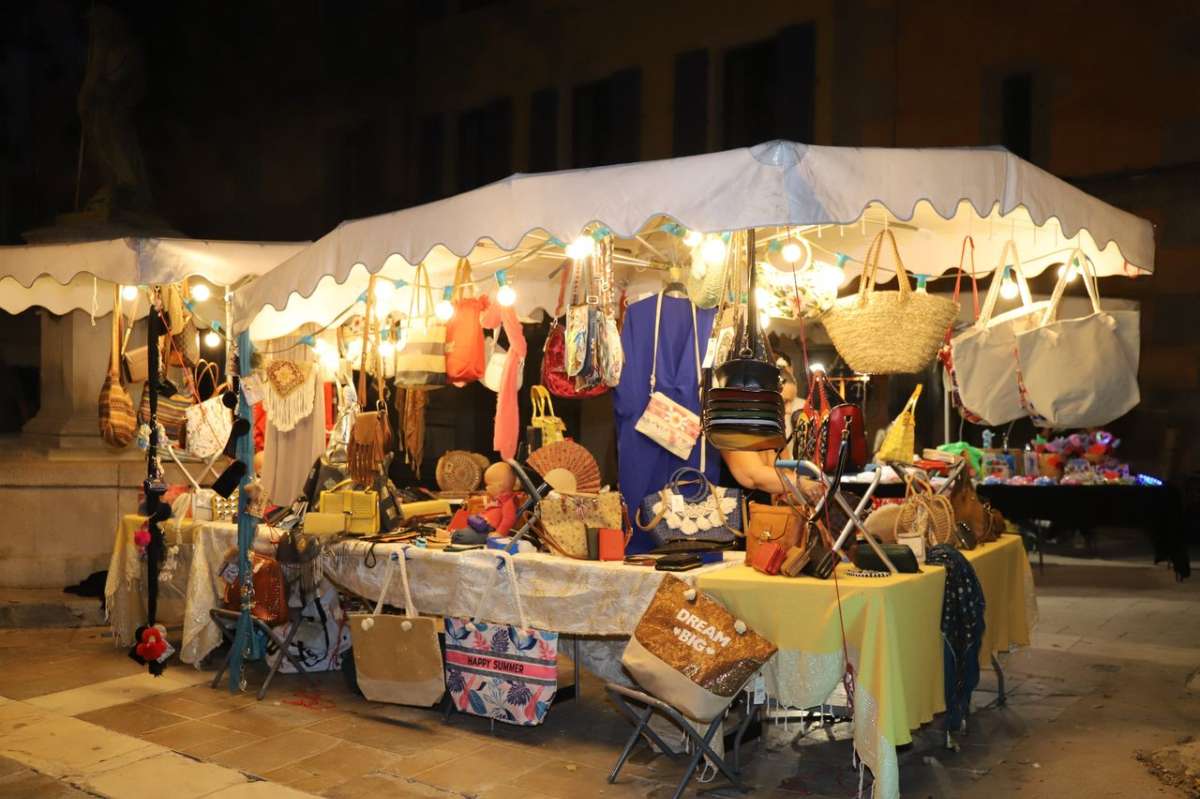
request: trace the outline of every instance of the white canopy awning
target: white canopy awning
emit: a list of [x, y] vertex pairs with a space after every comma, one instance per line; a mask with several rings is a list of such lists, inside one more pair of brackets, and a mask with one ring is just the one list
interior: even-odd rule
[[307, 243], [267, 243], [155, 238], [123, 238], [99, 241], [0, 247], [0, 308], [10, 313], [17, 313], [33, 306], [43, 307], [58, 315], [76, 309], [93, 311], [100, 316], [111, 311], [112, 295], [108, 285], [99, 290], [97, 281], [127, 285], [150, 285], [176, 282], [189, 277], [200, 277], [216, 285], [230, 286], [247, 277], [263, 274], [300, 252]]
[[[1073, 245], [1082, 249], [1102, 276], [1153, 271], [1154, 241], [1150, 223], [1098, 200], [1000, 148], [922, 149], [838, 148], [776, 141], [749, 148], [677, 159], [514, 177], [445, 200], [345, 223], [270, 272], [234, 293], [235, 323], [258, 339], [276, 337], [308, 322], [329, 323], [360, 293], [370, 272], [409, 281], [414, 264], [425, 261], [435, 287], [451, 284], [457, 255], [471, 258], [477, 279], [509, 266], [521, 311], [553, 307], [558, 287], [547, 279], [563, 258], [561, 246], [547, 246], [546, 241], [569, 241], [592, 225], [604, 225], [619, 239], [618, 250], [651, 261], [677, 246], [662, 224], [672, 221], [695, 231], [716, 232], [753, 228], [805, 237], [819, 260], [834, 262], [844, 253], [846, 281], [859, 272], [869, 242], [883, 225], [892, 225], [909, 271], [935, 277], [957, 266], [964, 236], [976, 243], [976, 265], [981, 273], [994, 269], [1007, 241], [1013, 238], [1030, 275], [1065, 260]], [[636, 284], [646, 273], [627, 266], [624, 278]]]

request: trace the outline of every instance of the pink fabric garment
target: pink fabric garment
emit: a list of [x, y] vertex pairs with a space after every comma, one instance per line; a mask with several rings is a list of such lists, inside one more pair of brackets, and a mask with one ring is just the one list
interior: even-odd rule
[[519, 437], [520, 423], [517, 396], [517, 382], [527, 354], [527, 346], [522, 327], [515, 310], [512, 306], [502, 306], [498, 303], [492, 303], [483, 312], [481, 320], [484, 327], [495, 330], [502, 324], [509, 343], [495, 412], [493, 447], [505, 459], [515, 457]]

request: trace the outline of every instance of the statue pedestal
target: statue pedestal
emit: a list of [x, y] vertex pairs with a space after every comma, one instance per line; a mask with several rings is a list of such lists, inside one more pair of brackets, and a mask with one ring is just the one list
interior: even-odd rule
[[[22, 442], [27, 448], [85, 450], [137, 457], [140, 453], [133, 447], [119, 450], [108, 447], [100, 437], [98, 425], [98, 397], [108, 369], [111, 346], [111, 316], [97, 317], [94, 326], [88, 313], [76, 310], [61, 317], [46, 312], [41, 313], [40, 411], [22, 428]], [[140, 396], [140, 386], [133, 386], [135, 406]]]

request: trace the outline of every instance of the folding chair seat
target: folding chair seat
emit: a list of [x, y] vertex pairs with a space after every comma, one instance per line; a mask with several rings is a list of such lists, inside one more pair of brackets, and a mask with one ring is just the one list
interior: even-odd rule
[[[286, 637], [281, 638], [274, 630], [258, 618], [251, 618], [253, 627], [266, 636], [279, 649], [273, 661], [269, 661], [269, 670], [257, 694], [257, 698], [260, 702], [264, 697], [273, 678], [286, 657], [312, 688], [316, 687], [308, 673], [303, 666], [289, 651], [289, 646], [300, 625], [299, 614], [289, 607], [289, 628]], [[211, 684], [214, 689], [219, 686], [233, 654], [233, 647], [239, 615], [238, 611], [217, 608], [210, 610], [210, 618], [218, 625], [223, 637], [230, 645], [230, 651], [225, 657], [221, 666]]]

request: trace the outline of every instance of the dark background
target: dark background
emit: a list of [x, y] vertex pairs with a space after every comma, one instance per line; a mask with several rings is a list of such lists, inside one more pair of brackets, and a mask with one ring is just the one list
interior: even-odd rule
[[[185, 236], [296, 241], [320, 237], [341, 221], [446, 196], [510, 174], [693, 154], [780, 138], [823, 144], [869, 146], [1001, 145], [1104, 199], [1155, 222], [1158, 253], [1152, 278], [1105, 280], [1105, 293], [1143, 301], [1142, 406], [1115, 426], [1126, 437], [1128, 454], [1159, 473], [1182, 476], [1200, 466], [1194, 442], [1200, 418], [1200, 247], [1200, 16], [1195, 2], [966, 2], [893, 0], [608, 3], [538, 0], [452, 0], [417, 2], [121, 2], [113, 3], [145, 49], [148, 84], [136, 118], [158, 212]], [[73, 209], [80, 128], [74, 105], [86, 58], [87, 3], [44, 0], [0, 9], [0, 242], [21, 243], [23, 231], [52, 223], [56, 214]], [[38, 364], [36, 310], [0, 322], [0, 358], [29, 375]], [[11, 403], [0, 411], [11, 430], [29, 410]], [[909, 386], [875, 386], [898, 405]], [[97, 186], [87, 168], [81, 184], [85, 199]]]

